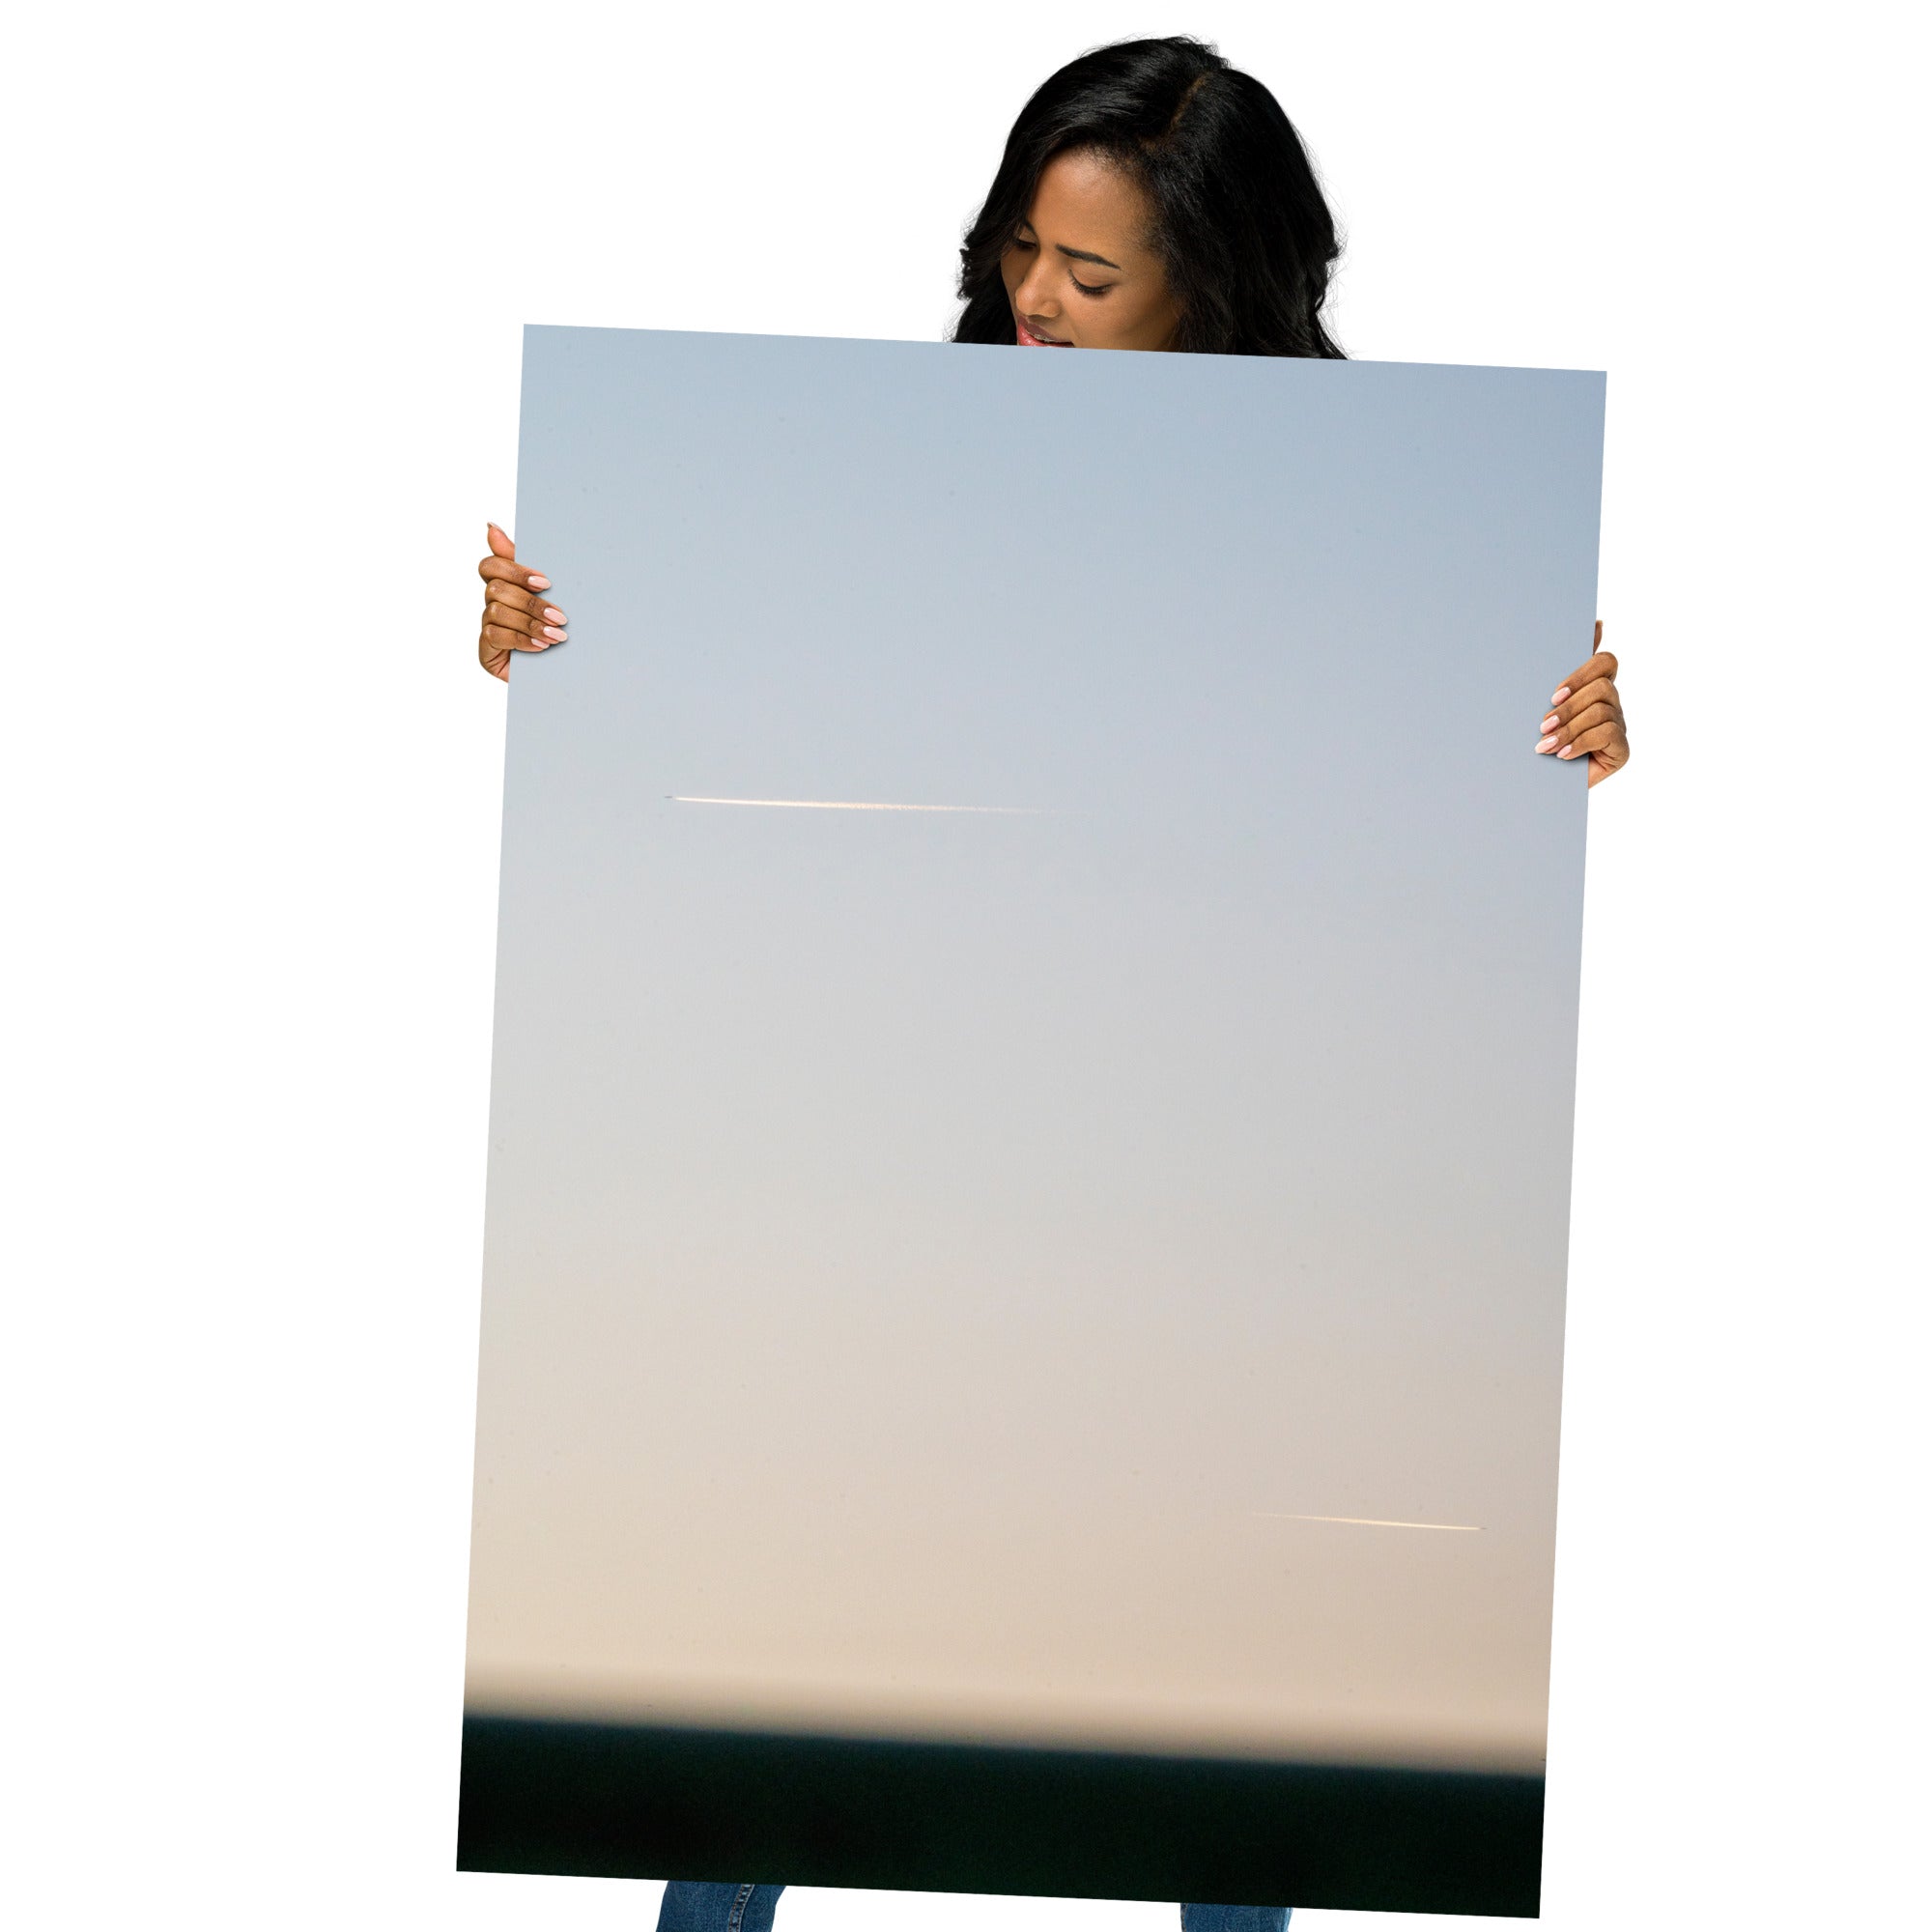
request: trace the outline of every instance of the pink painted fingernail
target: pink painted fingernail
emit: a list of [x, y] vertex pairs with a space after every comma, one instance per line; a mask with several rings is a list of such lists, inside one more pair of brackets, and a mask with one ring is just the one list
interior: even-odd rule
[[551, 588], [551, 580], [544, 576], [532, 573], [527, 580], [529, 587], [539, 590]]
[[1538, 753], [1547, 753], [1556, 744], [1554, 733], [1544, 738], [1534, 747]]
[[560, 641], [564, 639], [566, 634], [563, 630], [554, 627], [546, 627], [543, 635], [549, 639], [554, 641]]
[[1550, 731], [1561, 722], [1553, 711], [1543, 720], [1539, 728], [1545, 731]]
[[1556, 754], [1561, 758], [1568, 758], [1574, 755], [1577, 749], [1575, 745], [1565, 745]]
[[542, 613], [547, 620], [557, 623], [565, 622], [565, 613], [559, 610], [547, 607]]
[[1561, 704], [1571, 694], [1568, 685], [1560, 688], [1554, 693], [1550, 701], [1553, 704]]

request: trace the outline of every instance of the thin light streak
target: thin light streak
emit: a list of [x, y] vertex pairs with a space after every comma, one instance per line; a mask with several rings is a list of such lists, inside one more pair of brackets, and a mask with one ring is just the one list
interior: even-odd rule
[[668, 795], [668, 801], [705, 805], [764, 807], [768, 808], [941, 813], [973, 813], [1006, 815], [1037, 815], [1037, 809], [943, 805], [884, 802], [843, 802], [732, 798]]
[[1484, 1526], [1362, 1519], [1272, 1512], [1252, 1512], [1256, 1516], [1280, 1520], [1370, 1526], [1466, 1532], [1478, 1532]]

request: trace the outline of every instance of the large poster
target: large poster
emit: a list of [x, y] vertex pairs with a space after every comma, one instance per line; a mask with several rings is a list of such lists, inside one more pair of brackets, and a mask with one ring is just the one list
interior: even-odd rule
[[1585, 809], [1584, 770], [1532, 752], [1552, 687], [1591, 648], [1604, 386], [1595, 373], [536, 327], [526, 332], [517, 539], [572, 616], [569, 643], [516, 662], [511, 679], [459, 1861], [471, 1868], [1519, 1914], [1537, 1909]]

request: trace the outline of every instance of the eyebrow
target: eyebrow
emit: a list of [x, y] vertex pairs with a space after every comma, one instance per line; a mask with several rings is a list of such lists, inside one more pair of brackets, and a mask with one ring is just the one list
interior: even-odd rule
[[[1057, 252], [1071, 259], [1113, 269], [1120, 272], [1124, 272], [1119, 265], [1094, 252], [1071, 248], [1062, 244], [1056, 244]], [[1032, 230], [1033, 225], [1030, 221], [1021, 220], [1021, 226]]]

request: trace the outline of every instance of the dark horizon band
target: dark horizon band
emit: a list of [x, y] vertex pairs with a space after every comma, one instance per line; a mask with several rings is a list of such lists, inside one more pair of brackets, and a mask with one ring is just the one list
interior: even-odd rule
[[459, 1870], [1300, 1906], [1535, 1918], [1539, 1910], [1544, 1778], [1534, 1776], [1366, 1768], [544, 1720], [471, 1713], [465, 1716], [457, 1862]]

